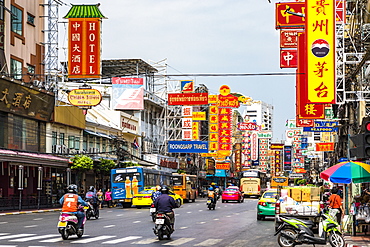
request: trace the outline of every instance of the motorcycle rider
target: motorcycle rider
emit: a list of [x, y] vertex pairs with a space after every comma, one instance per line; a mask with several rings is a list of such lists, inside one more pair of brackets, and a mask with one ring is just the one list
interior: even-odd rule
[[158, 212], [162, 212], [166, 214], [170, 219], [170, 223], [173, 231], [174, 231], [174, 227], [175, 217], [173, 209], [178, 207], [173, 197], [169, 196], [169, 188], [166, 186], [162, 186], [160, 191], [161, 193], [161, 195], [155, 200], [154, 204], [157, 211]]
[[153, 202], [154, 203], [157, 198], [162, 194], [161, 191], [161, 186], [157, 185], [156, 187], [156, 191], [152, 194], [151, 198]]
[[73, 184], [70, 184], [67, 189], [67, 193], [61, 197], [59, 202], [62, 206], [62, 212], [72, 213], [77, 215], [78, 220], [78, 229], [80, 230], [82, 227], [83, 220], [85, 216], [84, 212], [80, 211], [78, 211], [78, 205], [80, 204], [83, 206], [88, 206], [88, 204], [78, 195], [77, 194], [77, 185]]
[[85, 198], [86, 201], [91, 202], [89, 203], [93, 206], [94, 212], [94, 214], [96, 214], [98, 209], [98, 202], [97, 204], [98, 200], [97, 195], [96, 195], [94, 186], [90, 186], [89, 189], [90, 190], [86, 193]]
[[216, 200], [217, 195], [216, 192], [215, 192], [213, 187], [210, 187], [208, 190], [208, 191], [207, 195], [209, 199], [211, 199], [214, 204], [216, 204], [217, 198]]

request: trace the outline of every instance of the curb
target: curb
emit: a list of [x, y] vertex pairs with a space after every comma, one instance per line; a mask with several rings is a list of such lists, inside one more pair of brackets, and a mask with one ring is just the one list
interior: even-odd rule
[[25, 211], [10, 212], [4, 213], [0, 213], [0, 216], [11, 215], [28, 214], [35, 213], [52, 212], [61, 211], [61, 209], [59, 208], [57, 209], [49, 209], [41, 210]]

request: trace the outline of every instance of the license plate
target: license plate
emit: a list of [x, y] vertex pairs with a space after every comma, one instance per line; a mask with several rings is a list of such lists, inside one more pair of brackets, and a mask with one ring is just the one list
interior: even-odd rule
[[207, 200], [207, 204], [210, 204], [211, 202], [211, 200]]
[[59, 221], [58, 224], [57, 228], [58, 227], [66, 227], [67, 223], [68, 222], [63, 222]]
[[139, 197], [136, 199], [141, 200], [143, 199]]
[[156, 222], [154, 223], [159, 224], [164, 224], [164, 219], [156, 219]]
[[156, 212], [156, 208], [150, 208], [150, 210], [151, 214], [152, 212]]

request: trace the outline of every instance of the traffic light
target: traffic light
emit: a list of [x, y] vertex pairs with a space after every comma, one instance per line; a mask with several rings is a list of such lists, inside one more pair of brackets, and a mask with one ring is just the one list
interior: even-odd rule
[[350, 157], [355, 157], [359, 159], [365, 159], [370, 158], [370, 121], [363, 121], [362, 128], [363, 132], [353, 136], [349, 136], [352, 141], [354, 145], [350, 150]]
[[363, 139], [363, 149], [365, 158], [370, 158], [370, 121], [364, 121], [363, 124], [365, 129]]

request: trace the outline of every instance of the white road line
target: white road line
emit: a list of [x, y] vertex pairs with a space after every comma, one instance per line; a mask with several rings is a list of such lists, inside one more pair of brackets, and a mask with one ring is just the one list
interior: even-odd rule
[[189, 211], [188, 213], [187, 211], [188, 214], [193, 213]]
[[130, 243], [133, 244], [144, 244], [142, 245], [146, 244], [150, 244], [156, 242], [160, 241], [159, 240], [154, 238], [148, 238], [150, 239], [146, 239], [135, 242]]
[[33, 236], [37, 234], [16, 234], [14, 235], [2, 236], [1, 235], [0, 240], [14, 238], [20, 237]]
[[178, 229], [187, 229], [189, 227], [181, 227]]
[[0, 222], [0, 224], [7, 224], [9, 222]]
[[207, 222], [198, 222], [198, 224], [205, 224]]
[[232, 217], [229, 215], [227, 216], [225, 217]]
[[[62, 237], [57, 237], [59, 238], [53, 238], [39, 241], [39, 242], [48, 243], [53, 243], [63, 241]], [[83, 235], [83, 237], [87, 237], [90, 235]]]
[[44, 219], [42, 218], [36, 218], [32, 220], [38, 221]]
[[0, 233], [0, 237], [2, 235], [7, 235], [11, 233]]
[[119, 214], [115, 216], [121, 217], [119, 216], [123, 216], [123, 214]]
[[88, 243], [100, 240], [116, 237], [117, 236], [110, 236], [104, 235], [102, 236], [101, 236], [90, 238], [78, 240], [71, 242], [72, 243]]
[[217, 221], [220, 219], [216, 218], [213, 220]]
[[0, 245], [0, 247], [17, 247], [17, 245]]
[[103, 228], [108, 228], [115, 227], [115, 225], [106, 225], [108, 226], [103, 226]]
[[140, 223], [142, 221], [135, 221], [132, 223]]
[[181, 245], [191, 241], [195, 239], [196, 238], [181, 238], [176, 240], [175, 240], [168, 243], [162, 245]]
[[193, 246], [210, 246], [215, 245], [223, 240], [224, 239], [209, 239], [207, 240], [206, 240], [202, 242], [195, 245]]
[[23, 227], [27, 228], [31, 228], [39, 226], [37, 225], [30, 225], [26, 226]]
[[9, 240], [11, 242], [23, 242], [35, 240], [40, 239], [54, 237], [59, 236], [56, 234], [47, 234], [49, 235], [44, 235], [36, 236], [21, 238]]
[[131, 240], [136, 240], [134, 239], [143, 238], [140, 236], [128, 236], [128, 237], [117, 239], [109, 241], [104, 242], [101, 244], [115, 244]]
[[246, 240], [235, 240], [235, 241], [226, 246], [227, 247], [242, 247], [249, 246], [246, 244], [250, 241]]
[[202, 212], [204, 210], [199, 210], [199, 212]]

